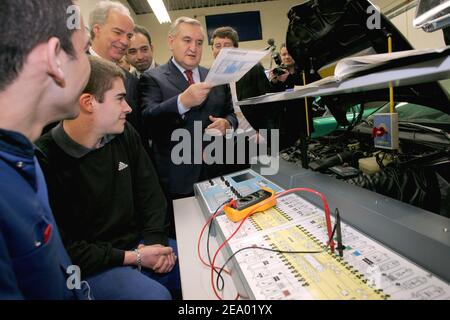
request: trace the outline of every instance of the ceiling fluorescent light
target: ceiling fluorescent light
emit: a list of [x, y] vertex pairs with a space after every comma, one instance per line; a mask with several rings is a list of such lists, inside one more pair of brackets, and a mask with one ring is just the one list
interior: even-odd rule
[[162, 0], [148, 0], [148, 2], [151, 7], [153, 12], [156, 16], [160, 24], [166, 23], [170, 23], [171, 21], [169, 15], [165, 6]]

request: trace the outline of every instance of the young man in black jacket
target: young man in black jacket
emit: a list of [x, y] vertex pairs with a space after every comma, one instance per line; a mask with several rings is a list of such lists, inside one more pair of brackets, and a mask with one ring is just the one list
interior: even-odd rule
[[96, 299], [171, 299], [168, 290], [176, 293], [180, 288], [179, 273], [175, 255], [176, 244], [166, 236], [166, 201], [159, 185], [155, 171], [135, 129], [126, 122], [126, 116], [132, 110], [125, 100], [124, 73], [118, 66], [103, 59], [90, 57], [92, 70], [88, 85], [79, 99], [80, 114], [75, 120], [65, 120], [37, 141], [37, 145], [45, 155], [41, 160], [48, 186], [51, 202], [66, 248], [74, 263], [80, 267], [82, 277], [88, 279]]

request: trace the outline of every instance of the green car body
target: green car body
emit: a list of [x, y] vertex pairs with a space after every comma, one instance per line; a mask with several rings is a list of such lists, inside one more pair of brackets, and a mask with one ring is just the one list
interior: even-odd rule
[[[324, 116], [315, 118], [313, 119], [314, 127], [314, 131], [311, 136], [312, 138], [316, 138], [324, 136], [328, 134], [337, 129], [345, 129], [345, 126], [339, 126], [336, 120], [330, 113], [326, 113]], [[361, 105], [357, 105], [353, 107], [355, 112], [349, 112], [346, 116], [349, 123], [353, 122], [359, 113], [361, 109]], [[376, 107], [366, 108], [363, 113], [362, 119], [366, 119], [369, 116], [376, 112], [381, 106]]]

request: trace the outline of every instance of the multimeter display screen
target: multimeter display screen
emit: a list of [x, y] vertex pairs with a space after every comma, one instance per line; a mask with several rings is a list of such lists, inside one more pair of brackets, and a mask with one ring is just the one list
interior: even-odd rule
[[239, 183], [254, 178], [254, 176], [249, 173], [246, 173], [236, 176], [230, 178], [232, 179], [237, 183]]

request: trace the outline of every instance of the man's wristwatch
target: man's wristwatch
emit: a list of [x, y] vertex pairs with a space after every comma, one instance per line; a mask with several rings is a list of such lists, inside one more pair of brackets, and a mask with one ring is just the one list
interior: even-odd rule
[[140, 273], [142, 268], [141, 261], [141, 255], [138, 249], [136, 249], [134, 250], [137, 255], [136, 262], [137, 268]]

